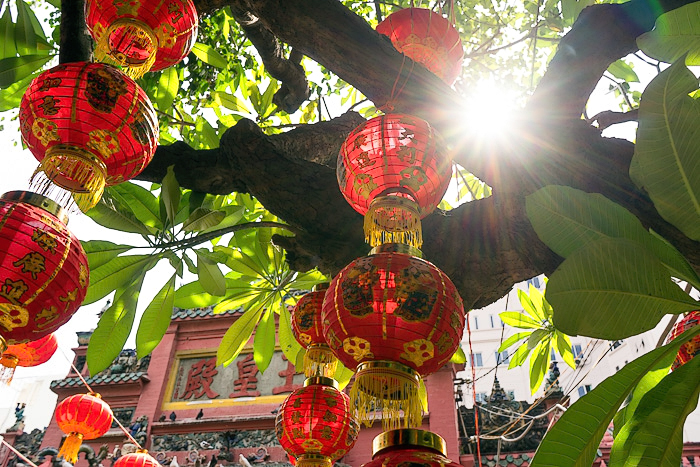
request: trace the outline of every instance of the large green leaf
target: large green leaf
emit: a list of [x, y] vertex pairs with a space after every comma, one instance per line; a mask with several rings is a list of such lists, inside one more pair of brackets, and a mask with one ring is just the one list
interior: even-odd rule
[[143, 281], [145, 270], [131, 277], [131, 281], [127, 287], [118, 291], [114, 302], [101, 316], [97, 326], [90, 339], [87, 352], [87, 363], [90, 374], [94, 375], [110, 366], [113, 360], [118, 357], [131, 331], [136, 312], [136, 308], [140, 291]]
[[144, 272], [152, 268], [157, 263], [157, 257], [150, 255], [131, 255], [117, 257], [97, 268], [90, 271], [90, 282], [86, 296], [83, 305], [87, 305], [103, 298], [114, 290], [120, 288], [124, 287], [132, 281], [140, 272]]
[[533, 394], [538, 390], [541, 385], [549, 365], [550, 353], [550, 338], [546, 338], [538, 344], [530, 355], [530, 368], [529, 372], [531, 393]]
[[696, 130], [700, 125], [700, 102], [687, 95], [698, 89], [698, 80], [685, 66], [682, 61], [678, 61], [658, 75], [647, 87], [643, 95], [639, 111], [639, 125], [632, 168], [630, 173], [635, 182], [647, 191], [660, 215], [693, 240], [700, 240], [700, 146], [697, 142]]
[[686, 65], [700, 65], [700, 21], [700, 5], [696, 3], [691, 3], [665, 13], [657, 18], [654, 29], [638, 37], [637, 42], [638, 47], [648, 56], [671, 64], [686, 54]]
[[220, 344], [217, 350], [217, 365], [229, 366], [234, 361], [249, 340], [259, 320], [263, 310], [261, 307], [244, 313], [234, 322], [224, 335]]
[[215, 230], [224, 229], [232, 226], [237, 224], [242, 218], [245, 213], [245, 207], [236, 205], [229, 205], [218, 209], [218, 212], [224, 211], [225, 216], [219, 223], [207, 228], [203, 229], [201, 233], [207, 233]]
[[630, 64], [627, 63], [622, 60], [618, 60], [612, 63], [608, 68], [608, 72], [612, 74], [614, 77], [629, 83], [634, 82], [639, 82], [639, 79], [637, 75]]
[[528, 316], [524, 313], [512, 311], [507, 311], [505, 312], [501, 312], [499, 315], [502, 321], [506, 324], [517, 328], [526, 329], [538, 329], [543, 325]]
[[467, 360], [466, 354], [461, 346], [458, 346], [457, 350], [455, 352], [451, 358], [450, 361], [451, 363], [460, 364], [465, 364]]
[[291, 326], [291, 315], [287, 307], [281, 307], [280, 311], [279, 326], [279, 344], [283, 353], [290, 362], [296, 362], [297, 356], [303, 349], [292, 333]]
[[136, 337], [136, 349], [138, 358], [141, 358], [151, 353], [160, 342], [168, 329], [170, 323], [173, 310], [175, 283], [177, 273], [170, 278], [156, 295], [145, 310], [139, 324]]
[[155, 94], [155, 100], [159, 109], [162, 111], [166, 111], [171, 107], [179, 89], [179, 82], [178, 71], [174, 66], [164, 69], [159, 79]]
[[653, 369], [669, 355], [675, 355], [682, 344], [700, 332], [700, 326], [686, 332], [676, 340], [629, 363], [618, 372], [605, 380], [589, 393], [575, 402], [561, 417], [548, 432], [542, 441], [531, 464], [531, 467], [589, 467], [595, 458], [597, 449], [605, 432], [617, 410], [635, 386], [649, 370]]
[[347, 368], [340, 362], [338, 362], [338, 366], [334, 378], [338, 383], [340, 390], [343, 390], [349, 383], [355, 373], [354, 371]]
[[178, 213], [181, 195], [181, 190], [174, 173], [174, 166], [169, 166], [166, 174], [162, 181], [160, 199], [163, 204], [164, 205], [168, 220], [171, 226], [175, 225], [174, 221]]
[[652, 329], [665, 314], [675, 314], [696, 309], [699, 305], [674, 283], [661, 263], [638, 243], [624, 239], [605, 238], [590, 243], [571, 254], [550, 277], [545, 296], [554, 308], [554, 325], [568, 335], [581, 335], [611, 340], [618, 340]]
[[680, 464], [683, 447], [683, 426], [686, 418], [697, 406], [700, 393], [700, 359], [695, 358], [667, 376], [644, 396], [637, 407], [632, 418], [622, 428], [616, 437], [610, 456], [609, 467], [622, 467], [653, 466], [674, 467]]
[[236, 112], [242, 112], [248, 114], [252, 113], [250, 109], [245, 106], [245, 102], [238, 98], [232, 94], [220, 91], [215, 91], [210, 94], [210, 96], [215, 104], [227, 108]]
[[157, 198], [148, 190], [134, 183], [126, 182], [104, 189], [122, 206], [128, 206], [130, 210], [139, 221], [148, 226], [159, 230], [163, 228], [159, 213], [159, 207]]
[[194, 210], [183, 224], [183, 229], [185, 232], [202, 231], [219, 225], [226, 215], [223, 211], [206, 209], [208, 208], [199, 207]]
[[[212, 295], [205, 292], [200, 281], [198, 280], [187, 284], [177, 289], [175, 293], [175, 297], [174, 306], [182, 308], [196, 308], [214, 305], [221, 302], [221, 297]], [[226, 275], [226, 287], [229, 292], [237, 290], [250, 290], [250, 285], [241, 279], [235, 278], [230, 273]]]
[[275, 345], [275, 314], [269, 307], [264, 313], [256, 330], [254, 338], [254, 359], [259, 370], [262, 374], [267, 369], [274, 353]]
[[531, 332], [521, 332], [512, 335], [507, 338], [502, 343], [498, 350], [499, 353], [510, 347], [525, 338], [530, 336]]
[[10, 8], [5, 8], [3, 13], [0, 17], [0, 59], [11, 57], [15, 57], [17, 54], [17, 50], [14, 37], [15, 33], [15, 25], [12, 20], [11, 15]]
[[16, 5], [18, 14], [16, 28], [16, 45], [20, 55], [30, 54], [51, 49], [51, 45], [48, 42], [45, 34], [38, 19], [28, 4], [22, 0], [17, 0]]
[[[4, 89], [0, 90], [0, 112], [6, 111], [18, 107], [25, 92], [31, 82], [40, 73], [36, 72], [18, 81]], [[0, 29], [3, 27], [0, 24]]]
[[80, 242], [87, 255], [90, 270], [93, 271], [99, 267], [115, 258], [121, 254], [133, 248], [132, 246], [115, 244], [111, 242], [98, 240], [92, 240], [88, 241]]
[[32, 74], [44, 66], [49, 61], [53, 58], [53, 55], [41, 54], [32, 54], [15, 57], [9, 57], [0, 59], [0, 88], [6, 88]]
[[97, 223], [110, 229], [126, 232], [136, 233], [147, 236], [155, 233], [155, 229], [146, 225], [138, 219], [134, 213], [128, 207], [124, 206], [107, 193], [101, 199], [92, 209], [88, 210], [85, 214]]
[[195, 250], [197, 257], [197, 269], [199, 281], [202, 285], [205, 291], [211, 295], [222, 296], [226, 295], [226, 286], [225, 279], [218, 265], [200, 253], [199, 251]]
[[197, 42], [194, 45], [191, 52], [195, 55], [201, 60], [206, 63], [215, 67], [222, 69], [226, 69], [228, 64], [226, 60], [222, 57], [220, 53], [210, 46], [209, 45]]

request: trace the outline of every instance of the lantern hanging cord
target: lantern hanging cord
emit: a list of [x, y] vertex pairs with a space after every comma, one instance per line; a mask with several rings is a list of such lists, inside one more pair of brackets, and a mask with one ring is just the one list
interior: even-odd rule
[[34, 463], [16, 449], [6, 441], [3, 438], [1, 443], [7, 447], [21, 459], [32, 467], [37, 467], [35, 463]]
[[[136, 449], [142, 450], [143, 448], [140, 444], [129, 432], [116, 417], [113, 416], [113, 420], [118, 426], [129, 440], [133, 444], [138, 448]], [[95, 393], [86, 380], [80, 373], [73, 363], [73, 362], [68, 359], [68, 357], [61, 348], [61, 352], [66, 359], [70, 362], [70, 366], [77, 375], [80, 380], [90, 393], [95, 394]]]

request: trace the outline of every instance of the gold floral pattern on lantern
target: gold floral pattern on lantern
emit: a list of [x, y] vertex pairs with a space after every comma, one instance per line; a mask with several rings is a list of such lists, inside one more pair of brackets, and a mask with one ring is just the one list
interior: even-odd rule
[[401, 355], [401, 358], [403, 358], [414, 363], [417, 367], [421, 367], [426, 362], [434, 357], [434, 346], [432, 342], [424, 339], [417, 339], [404, 344], [404, 351]]
[[366, 358], [372, 358], [373, 354], [371, 350], [370, 342], [362, 338], [356, 336], [347, 338], [343, 342], [343, 349], [346, 353], [354, 358], [358, 362]]
[[43, 145], [47, 145], [53, 142], [59, 142], [60, 140], [57, 129], [57, 124], [50, 120], [39, 117], [32, 123], [32, 133], [36, 138], [40, 140]]
[[116, 134], [107, 130], [100, 129], [89, 132], [90, 140], [87, 144], [88, 147], [98, 152], [106, 159], [113, 155], [120, 150], [119, 141]]

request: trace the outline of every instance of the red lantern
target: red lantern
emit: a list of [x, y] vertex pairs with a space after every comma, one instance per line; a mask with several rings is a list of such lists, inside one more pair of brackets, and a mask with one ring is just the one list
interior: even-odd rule
[[451, 177], [451, 159], [440, 137], [426, 121], [414, 116], [402, 114], [387, 114], [369, 120], [352, 131], [341, 147], [337, 168], [337, 176], [342, 194], [356, 211], [365, 216], [365, 240], [373, 246], [392, 242], [405, 243], [418, 248], [422, 245], [420, 220], [432, 212], [444, 196]]
[[131, 79], [112, 66], [94, 63], [76, 62], [59, 65], [44, 72], [33, 80], [22, 98], [19, 115], [23, 140], [40, 163], [40, 169], [49, 180], [76, 194], [76, 202], [81, 209], [87, 210], [99, 201], [105, 185], [113, 185], [129, 180], [141, 172], [150, 161], [156, 149], [158, 138], [158, 123], [154, 109], [144, 91]]
[[377, 25], [376, 31], [390, 38], [395, 48], [416, 62], [423, 65], [449, 85], [453, 84], [461, 72], [463, 57], [462, 43], [459, 34], [454, 25], [441, 15], [428, 9], [418, 8], [406, 8], [393, 13]]
[[0, 364], [2, 367], [0, 370], [0, 383], [10, 384], [17, 366], [24, 367], [32, 367], [37, 366], [46, 362], [51, 358], [57, 349], [57, 342], [54, 334], [50, 334], [37, 340], [22, 344], [9, 345], [0, 359]]
[[124, 67], [128, 75], [136, 79], [148, 71], [158, 71], [180, 62], [191, 50], [197, 37], [198, 17], [193, 0], [115, 0], [111, 2], [96, 0], [87, 0], [85, 13], [87, 26], [96, 43], [95, 56], [97, 60]]
[[399, 429], [382, 433], [375, 438], [373, 444], [373, 454], [372, 461], [363, 465], [362, 467], [403, 467], [410, 466], [433, 467], [458, 467], [462, 465], [452, 461], [447, 458], [446, 444], [443, 438], [432, 432], [415, 429]]
[[[693, 358], [700, 354], [700, 335], [696, 335], [696, 336], [681, 346], [671, 368], [674, 370], [689, 361]], [[682, 320], [675, 324], [666, 341], [668, 343], [686, 331], [700, 324], [700, 311], [694, 311], [686, 315]]]
[[77, 455], [83, 439], [89, 440], [101, 437], [109, 430], [113, 420], [113, 415], [109, 405], [102, 400], [99, 394], [92, 393], [88, 394], [79, 394], [68, 397], [59, 403], [56, 408], [55, 415], [59, 428], [68, 435], [65, 439], [57, 456], [73, 464], [77, 461]]
[[0, 199], [0, 298], [0, 333], [1, 349], [5, 351], [5, 346], [34, 341], [51, 333], [67, 321], [82, 303], [88, 286], [89, 276], [87, 257], [81, 245], [66, 227], [67, 218], [61, 208], [48, 198], [30, 192], [17, 191], [5, 193]]
[[312, 292], [308, 293], [301, 298], [291, 313], [291, 322], [292, 332], [296, 339], [306, 350], [304, 358], [304, 369], [306, 377], [318, 376], [333, 377], [337, 368], [337, 359], [325, 341], [321, 320], [322, 307], [323, 301], [328, 284], [319, 284]]
[[420, 402], [418, 396], [420, 377], [433, 373], [449, 361], [456, 350], [462, 337], [465, 321], [462, 301], [450, 279], [434, 265], [417, 257], [389, 250], [398, 246], [403, 251], [407, 251], [406, 246], [389, 244], [376, 249], [378, 253], [357, 259], [344, 268], [332, 281], [324, 299], [322, 321], [327, 342], [341, 362], [350, 369], [357, 369], [357, 375], [350, 395], [357, 403], [359, 420], [371, 426], [373, 411], [380, 411], [385, 427], [397, 427], [400, 422], [400, 412], [404, 411], [404, 424], [408, 427], [420, 426], [422, 419]]
[[152, 457], [146, 450], [138, 450], [137, 452], [124, 455], [118, 458], [118, 460], [114, 463], [113, 467], [161, 467], [157, 460]]
[[276, 418], [276, 433], [281, 445], [290, 456], [294, 458], [298, 467], [331, 467], [334, 461], [343, 456], [354, 444], [360, 428], [352, 416], [349, 397], [337, 389], [337, 384], [333, 379], [322, 377], [314, 377], [306, 380], [303, 387], [292, 392], [282, 404]]

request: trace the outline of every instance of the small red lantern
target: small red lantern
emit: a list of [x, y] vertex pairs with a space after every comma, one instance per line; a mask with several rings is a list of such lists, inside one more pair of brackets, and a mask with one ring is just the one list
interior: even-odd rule
[[[681, 366], [700, 354], [700, 335], [696, 335], [696, 336], [681, 346], [677, 355], [672, 365], [671, 369], [674, 370]], [[668, 343], [688, 330], [696, 326], [700, 325], [700, 311], [694, 311], [686, 315], [682, 320], [675, 324], [666, 341]]]
[[366, 241], [373, 246], [392, 242], [405, 243], [417, 248], [422, 244], [420, 220], [432, 212], [445, 194], [451, 177], [451, 159], [441, 139], [429, 123], [417, 117], [403, 114], [388, 114], [371, 119], [354, 129], [349, 135], [341, 147], [337, 167], [337, 177], [341, 191], [348, 202], [356, 211], [365, 216], [364, 226]]
[[441, 15], [428, 9], [418, 8], [406, 8], [390, 14], [385, 20], [378, 24], [376, 30], [381, 34], [388, 36], [395, 48], [416, 62], [423, 65], [449, 85], [453, 84], [461, 72], [463, 57], [463, 48], [459, 34], [454, 25]]
[[52, 200], [31, 192], [15, 191], [6, 193], [0, 197], [0, 294], [0, 349], [4, 351], [6, 346], [37, 340], [51, 333], [67, 321], [79, 307], [85, 296], [89, 280], [88, 261], [82, 246], [66, 227], [67, 217], [61, 208]]
[[2, 367], [0, 370], [0, 383], [10, 384], [17, 366], [24, 367], [32, 367], [37, 366], [46, 362], [51, 358], [57, 349], [57, 342], [54, 334], [50, 334], [37, 340], [22, 344], [9, 345], [0, 359], [0, 364]]
[[78, 452], [83, 439], [89, 440], [101, 437], [109, 430], [113, 420], [113, 415], [110, 406], [102, 400], [99, 394], [95, 393], [71, 395], [59, 403], [56, 408], [55, 415], [58, 426], [67, 435], [57, 455], [73, 465], [77, 460]]
[[115, 0], [111, 2], [96, 0], [87, 0], [85, 12], [87, 26], [96, 43], [95, 56], [97, 60], [124, 67], [128, 75], [135, 79], [139, 78], [147, 71], [158, 71], [180, 62], [191, 50], [197, 37], [198, 17], [193, 0]]
[[372, 460], [361, 467], [403, 467], [410, 466], [433, 467], [458, 467], [462, 465], [452, 461], [447, 458], [446, 444], [443, 438], [433, 432], [415, 429], [399, 429], [382, 433], [373, 440], [373, 455]]
[[44, 72], [33, 80], [22, 98], [19, 115], [23, 140], [41, 164], [37, 171], [43, 171], [50, 181], [76, 194], [76, 201], [81, 210], [87, 210], [99, 201], [105, 185], [114, 185], [133, 178], [143, 170], [153, 157], [158, 141], [158, 123], [154, 109], [144, 91], [131, 79], [112, 66], [97, 63], [75, 62], [59, 65]]
[[337, 368], [338, 361], [326, 342], [323, 333], [321, 318], [323, 301], [328, 284], [319, 284], [312, 291], [301, 298], [291, 313], [291, 322], [292, 332], [297, 341], [306, 349], [304, 360], [304, 369], [306, 377], [318, 376], [333, 377]]
[[462, 337], [465, 321], [462, 300], [449, 278], [434, 265], [417, 257], [391, 250], [408, 251], [406, 245], [388, 244], [378, 248], [375, 254], [357, 259], [344, 268], [332, 281], [324, 299], [322, 321], [327, 342], [340, 361], [350, 369], [357, 369], [356, 378], [351, 390], [351, 398], [357, 402], [359, 420], [369, 426], [372, 422], [371, 412], [380, 411], [385, 427], [397, 427], [400, 422], [400, 411], [404, 412], [405, 427], [420, 427], [422, 410], [418, 396], [420, 377], [436, 372], [452, 357]]
[[289, 455], [295, 459], [295, 465], [299, 467], [332, 467], [334, 461], [346, 454], [354, 446], [360, 427], [352, 416], [349, 397], [337, 389], [337, 384], [334, 380], [324, 377], [314, 377], [306, 380], [303, 387], [292, 392], [282, 404], [276, 418], [276, 433], [281, 445]]
[[129, 453], [118, 458], [112, 467], [161, 467], [157, 460], [150, 455], [147, 450], [138, 450], [134, 453]]

